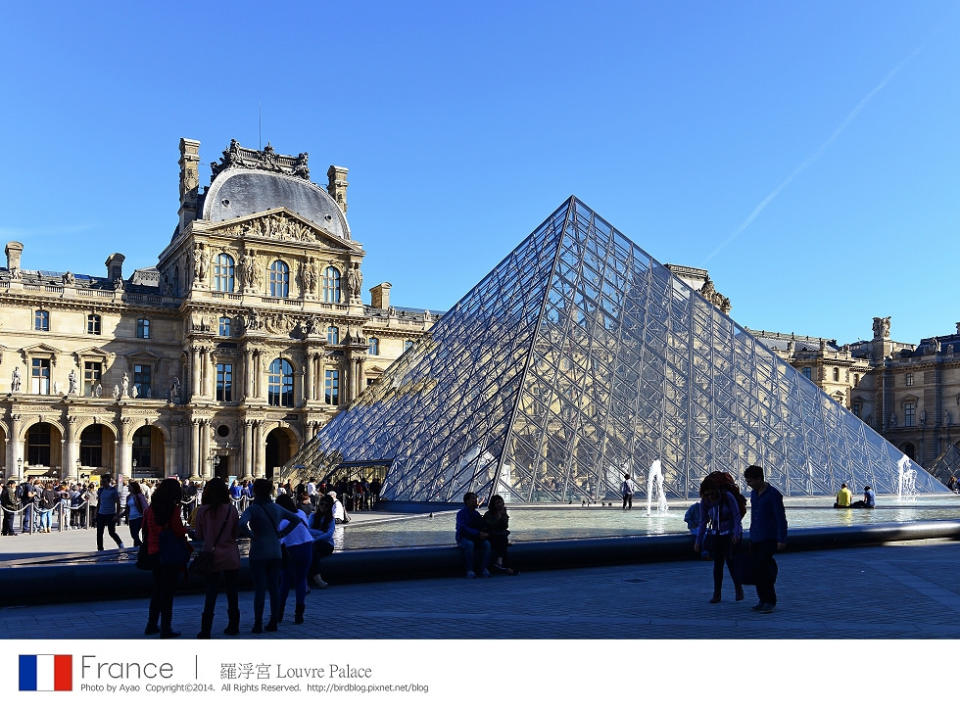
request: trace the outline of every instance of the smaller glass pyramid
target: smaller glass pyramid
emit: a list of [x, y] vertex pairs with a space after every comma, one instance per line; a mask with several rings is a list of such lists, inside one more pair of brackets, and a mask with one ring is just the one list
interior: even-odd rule
[[[713, 469], [739, 473], [751, 463], [763, 466], [768, 480], [788, 496], [834, 495], [843, 481], [856, 490], [869, 483], [879, 493], [896, 493], [904, 471], [903, 454], [575, 198], [571, 197], [439, 320], [425, 338], [394, 363], [356, 402], [318, 433], [289, 463], [321, 476], [340, 467], [374, 461], [388, 468], [381, 497], [390, 501], [459, 502], [466, 491], [476, 491], [482, 500], [497, 492], [513, 503], [618, 499], [623, 474], [629, 473], [643, 490], [651, 469], [660, 469], [668, 498], [697, 498], [700, 480]], [[919, 492], [945, 492], [947, 488], [914, 464], [909, 471]]]

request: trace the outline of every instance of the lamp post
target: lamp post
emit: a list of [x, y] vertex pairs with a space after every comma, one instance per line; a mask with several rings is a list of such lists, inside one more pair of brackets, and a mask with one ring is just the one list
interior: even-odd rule
[[22, 482], [23, 465], [23, 461], [22, 457], [17, 459], [17, 463], [18, 469], [18, 477]]
[[75, 462], [76, 462], [76, 469], [75, 467], [76, 473], [77, 482], [78, 484], [82, 481], [81, 470], [82, 460], [78, 457]]

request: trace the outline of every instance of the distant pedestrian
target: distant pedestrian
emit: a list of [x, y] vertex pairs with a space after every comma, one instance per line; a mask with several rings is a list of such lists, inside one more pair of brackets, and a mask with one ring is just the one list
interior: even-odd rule
[[490, 569], [495, 572], [510, 575], [517, 574], [508, 564], [508, 558], [509, 516], [506, 509], [504, 498], [500, 495], [493, 495], [490, 499], [487, 510], [483, 516], [483, 520], [491, 547], [493, 561]]
[[850, 507], [852, 499], [852, 491], [848, 488], [846, 483], [842, 483], [839, 492], [838, 492], [834, 506], [836, 508], [846, 508]]
[[632, 499], [635, 492], [635, 483], [631, 478], [630, 474], [624, 474], [624, 479], [621, 485], [621, 493], [623, 500], [623, 510], [632, 510]]
[[864, 487], [864, 498], [855, 502], [850, 506], [853, 508], [875, 508], [876, 504], [876, 497], [874, 492], [871, 487], [868, 485]]
[[36, 490], [34, 484], [34, 478], [28, 476], [28, 479], [21, 484], [19, 490], [19, 494], [23, 511], [21, 523], [23, 532], [32, 532], [34, 521], [34, 504], [36, 496]]
[[14, 519], [21, 506], [20, 500], [17, 494], [17, 486], [15, 480], [9, 479], [0, 496], [0, 505], [3, 509], [2, 536], [16, 536], [14, 529]]
[[109, 474], [101, 476], [101, 485], [97, 499], [97, 515], [96, 519], [97, 539], [97, 551], [104, 551], [104, 528], [108, 530], [110, 536], [121, 550], [125, 546], [116, 531], [116, 525], [120, 517], [120, 500], [118, 492]]
[[773, 554], [786, 548], [787, 534], [787, 524], [782, 493], [764, 480], [764, 472], [760, 466], [752, 465], [745, 470], [744, 476], [751, 491], [750, 555], [759, 603], [752, 608], [762, 613], [772, 613], [777, 603], [775, 586], [778, 570]]
[[142, 526], [144, 517], [148, 504], [146, 499], [142, 492], [140, 485], [136, 480], [129, 483], [129, 493], [127, 497], [127, 507], [126, 515], [129, 529], [134, 547], [141, 546], [141, 541], [140, 533]]

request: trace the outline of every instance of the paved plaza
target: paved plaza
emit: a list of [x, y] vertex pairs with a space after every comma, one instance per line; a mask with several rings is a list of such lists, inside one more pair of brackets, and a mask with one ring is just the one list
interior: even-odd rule
[[[722, 604], [707, 604], [712, 591], [710, 563], [693, 561], [522, 573], [518, 576], [471, 580], [448, 578], [334, 586], [308, 595], [306, 621], [301, 627], [286, 621], [277, 634], [263, 634], [262, 638], [649, 638], [960, 638], [960, 542], [930, 541], [780, 555], [779, 607], [773, 615], [752, 613], [753, 589], [748, 587], [746, 601], [734, 603], [732, 586], [726, 578]], [[67, 587], [62, 605], [0, 608], [0, 623], [6, 637], [102, 639], [140, 638], [145, 620], [146, 600], [105, 601], [100, 603], [70, 603]], [[199, 629], [201, 597], [187, 594], [175, 600], [175, 627], [191, 638]], [[243, 638], [250, 638], [252, 592], [241, 593]], [[223, 600], [214, 625], [218, 632], [226, 622]]]

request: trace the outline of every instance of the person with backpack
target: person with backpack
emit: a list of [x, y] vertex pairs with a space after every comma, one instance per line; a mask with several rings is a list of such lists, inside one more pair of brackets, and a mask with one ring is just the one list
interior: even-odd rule
[[34, 511], [33, 504], [35, 499], [36, 493], [33, 483], [34, 478], [29, 478], [20, 485], [19, 496], [23, 510], [22, 523], [22, 532], [33, 532], [32, 526], [34, 521]]
[[[723, 569], [725, 562], [735, 585], [735, 597], [737, 601], [743, 600], [744, 596], [742, 585], [734, 569], [732, 556], [735, 547], [740, 543], [742, 536], [742, 519], [741, 506], [733, 490], [739, 491], [730, 475], [716, 472], [706, 478], [701, 485], [701, 517], [694, 549], [698, 553], [704, 548], [711, 552], [713, 559], [713, 594], [709, 603], [720, 603], [723, 577]], [[745, 512], [745, 498], [742, 510]]]
[[623, 510], [632, 510], [632, 499], [635, 492], [635, 484], [629, 473], [624, 474], [624, 480], [621, 485], [621, 493], [623, 500]]
[[120, 497], [117, 489], [112, 483], [112, 477], [108, 474], [104, 474], [101, 478], [101, 484], [97, 498], [97, 513], [96, 517], [97, 545], [98, 551], [104, 551], [104, 528], [108, 530], [110, 536], [121, 550], [125, 546], [116, 531], [116, 524], [120, 517]]

